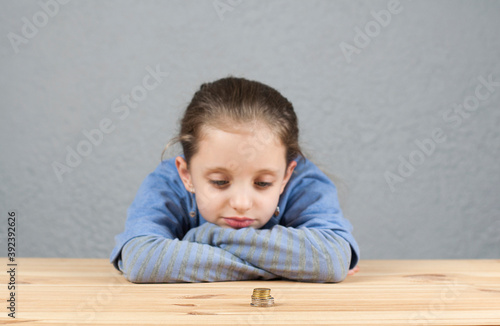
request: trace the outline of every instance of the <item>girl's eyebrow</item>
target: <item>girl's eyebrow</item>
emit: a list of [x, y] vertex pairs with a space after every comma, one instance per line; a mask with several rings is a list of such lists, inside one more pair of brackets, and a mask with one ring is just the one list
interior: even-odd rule
[[257, 171], [257, 174], [265, 174], [276, 175], [278, 174], [278, 170], [264, 169], [260, 169], [262, 170]]
[[217, 172], [229, 172], [229, 170], [223, 167], [208, 167], [204, 169], [206, 173]]

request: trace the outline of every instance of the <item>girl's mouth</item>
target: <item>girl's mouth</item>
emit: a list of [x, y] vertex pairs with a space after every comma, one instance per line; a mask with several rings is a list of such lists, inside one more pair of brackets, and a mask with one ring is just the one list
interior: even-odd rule
[[248, 218], [247, 218], [225, 217], [224, 220], [230, 227], [238, 229], [250, 226], [253, 222], [255, 220]]

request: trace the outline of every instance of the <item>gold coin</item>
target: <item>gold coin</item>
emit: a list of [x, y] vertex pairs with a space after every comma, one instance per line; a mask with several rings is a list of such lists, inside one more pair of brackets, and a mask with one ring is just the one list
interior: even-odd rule
[[251, 305], [253, 306], [266, 307], [273, 306], [274, 304], [274, 299], [270, 294], [271, 289], [267, 288], [255, 288], [251, 297], [252, 299]]

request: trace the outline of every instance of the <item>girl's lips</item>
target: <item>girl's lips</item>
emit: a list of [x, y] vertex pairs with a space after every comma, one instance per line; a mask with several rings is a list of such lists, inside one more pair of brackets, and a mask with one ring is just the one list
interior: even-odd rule
[[235, 228], [242, 228], [250, 226], [253, 222], [253, 219], [245, 218], [224, 218], [225, 221], [230, 227]]

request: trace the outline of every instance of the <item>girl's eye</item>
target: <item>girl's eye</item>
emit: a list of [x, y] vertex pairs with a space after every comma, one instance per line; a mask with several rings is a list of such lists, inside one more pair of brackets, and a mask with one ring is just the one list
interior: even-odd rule
[[227, 184], [228, 182], [229, 181], [221, 180], [210, 180], [210, 184], [211, 183], [219, 187], [221, 187]]
[[272, 183], [268, 182], [256, 182], [255, 184], [260, 187], [262, 188], [266, 188], [272, 186]]
[[[222, 180], [210, 180], [210, 184], [211, 183], [218, 187], [223, 187], [230, 183], [228, 182], [230, 181]], [[269, 182], [255, 182], [256, 185], [261, 188], [267, 188], [273, 185]]]

